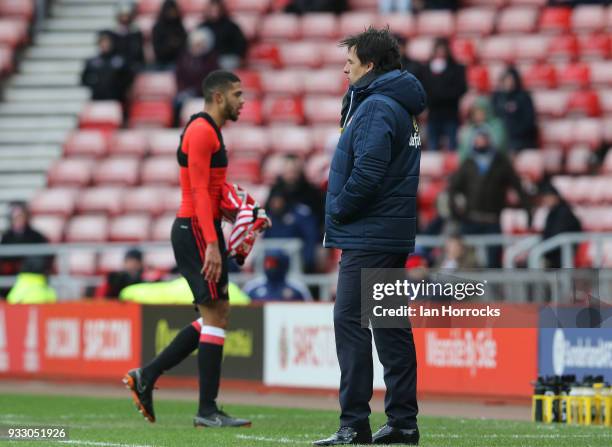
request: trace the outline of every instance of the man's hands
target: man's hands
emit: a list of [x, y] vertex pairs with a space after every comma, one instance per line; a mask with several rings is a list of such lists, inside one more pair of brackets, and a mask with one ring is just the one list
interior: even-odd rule
[[201, 272], [204, 276], [207, 281], [217, 282], [220, 280], [222, 269], [222, 262], [218, 242], [209, 243], [206, 247], [205, 256], [205, 261]]

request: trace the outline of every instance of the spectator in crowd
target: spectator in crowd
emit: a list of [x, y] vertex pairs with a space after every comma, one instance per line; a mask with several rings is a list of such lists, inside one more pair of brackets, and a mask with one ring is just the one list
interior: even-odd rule
[[442, 139], [446, 138], [446, 145], [449, 150], [457, 150], [457, 132], [459, 125], [459, 103], [461, 98], [467, 90], [465, 67], [457, 62], [452, 55], [448, 39], [440, 38], [435, 41], [432, 57], [424, 70], [422, 81], [427, 93], [429, 109], [428, 126], [428, 143], [430, 149], [439, 150], [442, 146]]
[[302, 252], [302, 257], [304, 265], [304, 269], [306, 273], [311, 273], [316, 270], [315, 259], [315, 249], [319, 244], [318, 225], [316, 219], [308, 205], [291, 203], [287, 196], [287, 192], [278, 188], [271, 191], [266, 206], [266, 211], [272, 222], [272, 227], [267, 229], [264, 235], [265, 239], [276, 238], [296, 238], [301, 240], [303, 245]]
[[[571, 207], [563, 198], [554, 186], [550, 182], [546, 181], [541, 185], [539, 193], [541, 205], [549, 209], [542, 236], [544, 240], [549, 239], [559, 234], [570, 232], [582, 232], [582, 226], [579, 220], [574, 213]], [[556, 249], [546, 253], [545, 258], [547, 268], [561, 268], [562, 264], [561, 253], [561, 249]]]
[[134, 6], [131, 2], [125, 1], [119, 4], [117, 11], [117, 25], [113, 31], [114, 47], [117, 54], [121, 55], [132, 70], [137, 71], [144, 65], [145, 60], [143, 46], [143, 35], [139, 28], [133, 23], [135, 15], [135, 10]]
[[219, 58], [219, 64], [223, 69], [232, 70], [239, 67], [246, 54], [248, 43], [246, 38], [240, 27], [230, 18], [225, 4], [223, 0], [211, 0], [205, 12], [204, 20], [200, 25], [201, 28], [207, 28], [214, 34], [214, 49]]
[[133, 79], [133, 75], [128, 65], [123, 57], [114, 51], [114, 41], [112, 35], [109, 31], [101, 31], [98, 37], [98, 47], [99, 51], [98, 55], [87, 60], [81, 76], [81, 84], [90, 88], [93, 100], [117, 100], [123, 102]]
[[[25, 203], [21, 202], [15, 202], [10, 205], [10, 227], [0, 237], [0, 245], [21, 244], [43, 244], [48, 243], [47, 238], [42, 234], [33, 228], [30, 223], [30, 213]], [[25, 260], [25, 256], [9, 256], [11, 257], [0, 258], [0, 275], [16, 275], [21, 269], [22, 264]], [[51, 264], [51, 259], [47, 257], [40, 257], [37, 259], [43, 259], [48, 270]], [[0, 289], [0, 296], [6, 296], [9, 289]]]
[[303, 170], [303, 161], [298, 157], [293, 154], [288, 154], [285, 158], [285, 164], [281, 174], [271, 188], [271, 192], [282, 191], [288, 201], [290, 206], [295, 206], [301, 204], [308, 206], [319, 225], [323, 225], [324, 211], [323, 207], [324, 197], [323, 192], [308, 181], [305, 176]]
[[130, 285], [145, 282], [144, 275], [143, 255], [141, 251], [137, 249], [131, 249], [126, 252], [124, 259], [123, 270], [109, 273], [105, 281], [95, 290], [95, 298], [118, 298], [122, 289]]
[[45, 259], [41, 257], [29, 257], [24, 260], [16, 279], [15, 283], [8, 293], [6, 301], [10, 304], [39, 304], [52, 303], [56, 302], [57, 298], [55, 290], [48, 285], [48, 265]]
[[378, 4], [379, 6], [379, 12], [382, 14], [389, 14], [393, 12], [401, 13], [405, 14], [410, 12], [412, 0], [379, 0]]
[[[475, 136], [471, 155], [461, 164], [459, 169], [451, 179], [449, 186], [450, 203], [453, 214], [461, 223], [462, 233], [475, 235], [494, 234], [501, 234], [500, 218], [501, 212], [506, 205], [507, 192], [511, 189], [518, 193], [523, 208], [530, 209], [528, 197], [522, 187], [521, 182], [508, 157], [493, 148], [491, 138], [486, 129], [480, 129]], [[487, 267], [493, 268], [501, 266], [501, 246], [490, 246], [487, 253]]]
[[187, 45], [187, 50], [182, 54], [177, 63], [175, 73], [177, 88], [177, 94], [174, 105], [175, 109], [175, 120], [177, 125], [182, 106], [187, 99], [195, 97], [202, 97], [202, 83], [204, 78], [211, 72], [219, 68], [217, 55], [214, 49], [214, 35], [209, 29], [197, 29], [189, 33]]
[[316, 12], [332, 12], [336, 14], [340, 14], [348, 10], [348, 5], [346, 0], [290, 0], [285, 8], [285, 12], [291, 13], [302, 14]]
[[156, 62], [160, 67], [164, 67], [173, 66], [184, 49], [186, 43], [187, 35], [182, 22], [182, 17], [176, 0], [165, 0], [161, 7], [157, 20], [153, 28], [152, 35], [153, 46]]
[[444, 242], [444, 247], [440, 258], [437, 263], [438, 268], [446, 270], [454, 270], [475, 268], [477, 265], [474, 255], [465, 245], [462, 237], [459, 232], [448, 234]]
[[508, 149], [513, 152], [528, 148], [533, 148], [537, 147], [537, 132], [536, 115], [532, 99], [530, 93], [524, 89], [522, 83], [519, 72], [516, 68], [511, 66], [505, 72], [502, 76], [500, 84], [493, 95], [493, 103], [496, 115], [503, 120], [508, 141]]
[[265, 276], [260, 278], [256, 278], [248, 282], [243, 289], [246, 294], [254, 301], [312, 301], [311, 295], [308, 289], [303, 283], [287, 278], [290, 260], [288, 256], [283, 250], [277, 249], [266, 250], [264, 261], [264, 266]]
[[480, 129], [486, 129], [491, 139], [491, 142], [494, 149], [502, 152], [506, 152], [506, 134], [503, 122], [494, 115], [491, 103], [488, 98], [483, 96], [476, 99], [470, 110], [468, 120], [461, 128], [459, 134], [459, 156], [461, 161], [465, 160], [470, 154], [476, 132]]
[[423, 82], [424, 70], [424, 65], [420, 62], [416, 60], [411, 58], [408, 49], [409, 49], [408, 40], [404, 37], [400, 35], [394, 35], [397, 39], [400, 46], [402, 56], [401, 57], [401, 62], [402, 70], [407, 71], [415, 76], [419, 81]]

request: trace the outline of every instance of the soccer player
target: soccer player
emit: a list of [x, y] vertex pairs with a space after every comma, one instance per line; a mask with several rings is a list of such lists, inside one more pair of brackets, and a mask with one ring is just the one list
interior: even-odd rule
[[217, 407], [216, 400], [218, 394], [225, 332], [229, 318], [228, 274], [227, 254], [221, 226], [220, 204], [222, 187], [225, 182], [228, 159], [220, 129], [227, 120], [237, 121], [244, 102], [240, 79], [231, 72], [219, 70], [209, 74], [203, 82], [204, 112], [192, 116], [184, 129], [177, 152], [177, 159], [180, 166], [181, 204], [171, 231], [171, 240], [178, 268], [189, 284], [201, 317], [180, 331], [170, 345], [145, 367], [129, 371], [123, 381], [132, 391], [134, 399], [143, 416], [151, 422], [155, 421], [152, 396], [154, 384], [161, 374], [179, 363], [198, 347], [199, 390], [199, 408], [194, 420], [194, 427], [228, 427], [249, 426], [251, 421], [231, 417]]
[[414, 250], [416, 227], [416, 198], [419, 179], [420, 137], [415, 117], [425, 109], [426, 96], [422, 86], [414, 76], [401, 70], [399, 45], [389, 30], [370, 29], [340, 42], [349, 50], [344, 70], [350, 84], [342, 115], [343, 130], [331, 163], [326, 204], [326, 233], [323, 245], [342, 249], [334, 314], [335, 341], [341, 373], [339, 398], [341, 410], [339, 430], [327, 439], [317, 441], [314, 445], [374, 444], [418, 444], [416, 385], [416, 355], [411, 328], [384, 329], [374, 328], [373, 333], [379, 357], [384, 367], [384, 378], [387, 389], [385, 400], [387, 423], [372, 435], [369, 423], [370, 406], [373, 389], [372, 330], [361, 326], [361, 268], [403, 268], [408, 254]]

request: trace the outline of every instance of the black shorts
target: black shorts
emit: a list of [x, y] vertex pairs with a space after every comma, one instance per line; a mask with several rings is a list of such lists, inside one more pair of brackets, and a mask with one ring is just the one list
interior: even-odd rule
[[193, 224], [191, 218], [176, 218], [172, 227], [171, 240], [175, 258], [179, 272], [186, 278], [194, 297], [194, 304], [204, 304], [219, 300], [228, 300], [228, 263], [226, 247], [220, 221], [215, 221], [215, 226], [219, 243], [219, 247], [222, 260], [222, 273], [218, 283], [207, 281], [201, 272], [204, 261], [206, 244], [199, 227]]

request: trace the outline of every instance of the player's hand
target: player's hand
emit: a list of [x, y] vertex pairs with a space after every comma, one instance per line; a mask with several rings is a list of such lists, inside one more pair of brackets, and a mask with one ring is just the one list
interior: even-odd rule
[[217, 282], [220, 280], [222, 268], [222, 264], [220, 252], [218, 242], [210, 243], [206, 246], [205, 257], [205, 261], [201, 273], [203, 273], [206, 280], [208, 281]]

